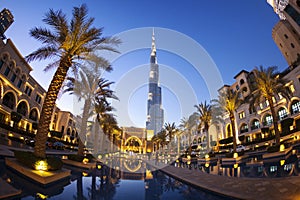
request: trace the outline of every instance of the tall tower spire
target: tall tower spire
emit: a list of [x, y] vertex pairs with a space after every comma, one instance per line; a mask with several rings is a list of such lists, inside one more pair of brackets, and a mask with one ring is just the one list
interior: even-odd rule
[[152, 41], [151, 52], [150, 63], [152, 63], [157, 64], [156, 51], [156, 47], [155, 38], [154, 29], [153, 27], [152, 36]]
[[152, 37], [152, 42], [150, 58], [150, 63], [149, 84], [148, 100], [147, 105], [147, 116], [146, 129], [150, 131], [153, 131], [154, 135], [161, 131], [163, 125], [164, 117], [164, 112], [162, 108], [162, 101], [161, 88], [159, 85], [159, 65], [157, 64], [156, 49], [155, 37], [154, 33], [154, 29], [153, 28]]

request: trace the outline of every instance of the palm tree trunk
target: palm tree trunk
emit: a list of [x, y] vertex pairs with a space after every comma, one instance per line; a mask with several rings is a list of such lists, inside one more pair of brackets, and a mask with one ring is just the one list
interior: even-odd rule
[[100, 126], [98, 121], [96, 118], [95, 122], [94, 133], [94, 144], [93, 142], [94, 151], [97, 155], [99, 151], [99, 142], [98, 144], [100, 133], [100, 128], [99, 130]]
[[86, 139], [86, 131], [87, 127], [88, 115], [90, 110], [91, 104], [91, 99], [89, 98], [87, 98], [84, 103], [83, 113], [82, 116], [80, 132], [80, 138], [78, 146], [78, 155], [83, 156], [84, 154], [84, 149], [85, 145], [84, 143]]
[[272, 98], [268, 98], [270, 108], [273, 121], [273, 124], [275, 133], [275, 137], [276, 145], [280, 145], [280, 133], [278, 129], [278, 125], [277, 116], [274, 108], [274, 104], [272, 100]]
[[210, 147], [210, 142], [209, 133], [208, 129], [209, 131], [209, 126], [207, 125], [205, 125], [205, 128], [207, 140], [206, 139], [207, 143], [207, 153], [209, 153]]
[[59, 92], [62, 86], [67, 74], [69, 68], [68, 67], [68, 63], [62, 62], [61, 61], [60, 65], [55, 73], [51, 82], [48, 89], [43, 105], [38, 125], [37, 132], [35, 139], [34, 155], [37, 157], [44, 158], [46, 157], [46, 143], [49, 130], [50, 122], [51, 124], [51, 119], [57, 98]]
[[177, 142], [177, 150], [178, 158], [180, 155], [180, 138], [179, 140], [180, 137], [178, 135]]
[[236, 138], [235, 123], [235, 119], [233, 114], [230, 114], [230, 119], [232, 128], [233, 140], [233, 152], [236, 152], [237, 142]]
[[188, 147], [189, 149], [188, 150], [190, 156], [191, 153], [191, 132], [188, 128]]

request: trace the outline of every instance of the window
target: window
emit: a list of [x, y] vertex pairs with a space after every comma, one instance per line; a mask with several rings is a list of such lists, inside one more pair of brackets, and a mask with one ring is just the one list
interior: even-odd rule
[[292, 43], [291, 42], [291, 47], [294, 48], [295, 48], [294, 44]]
[[27, 108], [27, 104], [23, 101], [20, 103], [19, 104], [17, 108], [17, 112], [24, 116], [26, 116], [28, 107]]
[[21, 88], [23, 81], [21, 80], [19, 80], [17, 86], [19, 88]]
[[13, 84], [16, 78], [16, 74], [14, 73], [11, 78], [11, 81]]
[[245, 83], [244, 79], [241, 79], [240, 81], [240, 85], [244, 84]]
[[284, 36], [287, 40], [288, 38], [288, 37], [285, 33]]
[[41, 96], [37, 94], [35, 100], [36, 102], [40, 104], [41, 102]]
[[4, 95], [2, 103], [6, 106], [11, 109], [13, 109], [15, 105], [15, 99], [14, 95], [10, 92], [9, 92]]
[[10, 68], [8, 67], [7, 67], [4, 73], [5, 76], [8, 76], [10, 72]]
[[25, 91], [24, 92], [29, 96], [31, 96], [32, 90], [29, 86], [26, 86]]
[[0, 61], [0, 69], [1, 69], [4, 63], [2, 59]]
[[281, 120], [287, 117], [288, 113], [287, 115], [287, 112], [285, 108], [280, 108], [278, 112], [279, 120]]
[[273, 122], [272, 116], [269, 114], [267, 115], [266, 116], [264, 121], [264, 125], [267, 125], [268, 126], [272, 124]]
[[243, 124], [240, 129], [240, 133], [243, 133], [248, 132], [248, 125], [247, 124]]
[[293, 94], [295, 91], [295, 89], [293, 84], [292, 83], [289, 87], [290, 90]]
[[298, 101], [294, 101], [292, 104], [291, 109], [291, 113], [294, 114], [299, 112], [300, 110], [300, 102]]
[[30, 119], [34, 121], [37, 121], [38, 117], [38, 114], [36, 109], [32, 109], [30, 112], [29, 116], [29, 120]]
[[260, 125], [259, 120], [255, 119], [252, 121], [251, 128], [251, 130], [254, 130], [260, 128]]
[[239, 85], [236, 85], [236, 89], [238, 92], [239, 88]]
[[245, 112], [243, 111], [244, 112], [240, 112], [239, 115], [239, 119], [241, 119], [245, 118]]
[[[285, 9], [286, 12], [289, 16], [290, 14], [290, 16], [300, 27], [300, 14], [296, 11], [298, 10], [295, 10], [292, 6], [288, 5], [287, 5]], [[298, 5], [298, 2], [297, 3]]]

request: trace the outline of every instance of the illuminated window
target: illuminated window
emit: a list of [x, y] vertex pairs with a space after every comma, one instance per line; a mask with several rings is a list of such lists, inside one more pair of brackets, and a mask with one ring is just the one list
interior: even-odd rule
[[278, 112], [279, 119], [281, 120], [287, 117], [288, 113], [287, 115], [287, 112], [285, 108], [280, 108]]
[[292, 104], [291, 109], [292, 107], [291, 113], [292, 111], [292, 114], [298, 113], [300, 110], [300, 102], [298, 101], [294, 101]]
[[293, 84], [292, 83], [289, 87], [290, 90], [293, 94], [295, 91], [295, 89]]
[[240, 112], [239, 115], [239, 119], [241, 119], [245, 118], [245, 112], [243, 111], [244, 112]]

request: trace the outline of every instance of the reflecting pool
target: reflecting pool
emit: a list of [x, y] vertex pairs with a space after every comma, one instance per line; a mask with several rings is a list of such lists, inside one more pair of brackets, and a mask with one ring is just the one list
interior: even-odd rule
[[233, 177], [239, 177], [262, 178], [272, 178], [294, 176], [300, 176], [300, 160], [297, 155], [292, 155], [285, 159], [274, 159], [264, 160], [260, 157], [250, 157], [243, 160], [239, 162], [230, 164], [222, 164], [221, 160], [220, 158], [210, 162], [202, 163], [198, 161], [184, 162], [176, 162], [172, 164], [177, 167], [188, 168], [192, 169], [196, 171], [200, 171], [215, 175], [219, 175]]
[[113, 159], [114, 161], [99, 164], [96, 169], [90, 170], [81, 170], [67, 166], [64, 166], [71, 170], [71, 178], [45, 187], [43, 187], [36, 183], [32, 182], [9, 169], [5, 165], [4, 160], [0, 160], [0, 172], [1, 178], [7, 181], [15, 188], [22, 190], [22, 195], [17, 199], [103, 199], [133, 199], [137, 200], [144, 199], [148, 200], [165, 199], [203, 199], [222, 200], [231, 198], [221, 196], [196, 188], [170, 177], [158, 170], [155, 170], [145, 163], [140, 160], [126, 159]]

